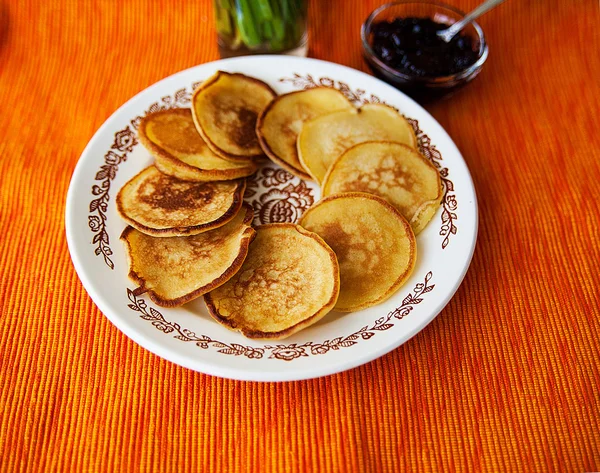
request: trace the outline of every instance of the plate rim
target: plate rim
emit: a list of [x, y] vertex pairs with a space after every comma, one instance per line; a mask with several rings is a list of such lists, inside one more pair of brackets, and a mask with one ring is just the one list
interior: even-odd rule
[[[378, 82], [387, 87], [391, 87], [373, 76], [347, 66], [317, 59], [267, 55], [269, 56], [248, 56], [218, 60], [190, 67], [170, 75], [152, 84], [138, 92], [114, 111], [95, 132], [81, 153], [74, 168], [66, 198], [65, 219], [65, 229], [70, 256], [80, 281], [94, 303], [102, 313], [116, 328], [141, 347], [162, 358], [184, 367], [210, 375], [245, 381], [276, 381], [280, 382], [310, 379], [334, 374], [354, 368], [376, 359], [394, 350], [411, 339], [435, 319], [452, 298], [461, 285], [470, 266], [476, 245], [479, 226], [479, 217], [477, 195], [470, 171], [462, 155], [451, 138], [442, 126], [423, 107], [401, 92], [392, 88], [399, 95], [435, 123], [446, 136], [454, 151], [463, 163], [466, 171], [465, 177], [472, 190], [473, 200], [473, 229], [470, 241], [461, 243], [468, 246], [465, 262], [458, 276], [444, 297], [435, 300], [434, 309], [429, 311], [429, 315], [411, 328], [405, 331], [391, 343], [370, 349], [367, 355], [343, 358], [339, 361], [300, 369], [275, 371], [248, 370], [240, 371], [225, 364], [216, 366], [210, 362], [206, 362], [200, 357], [191, 359], [187, 356], [146, 336], [125, 322], [124, 318], [115, 314], [96, 289], [91, 277], [77, 255], [73, 221], [74, 217], [74, 201], [78, 191], [74, 184], [84, 176], [85, 159], [101, 140], [102, 136], [120, 114], [143, 94], [151, 95], [152, 89], [163, 87], [171, 80], [175, 81], [179, 76], [195, 70], [213, 65], [215, 69], [238, 63], [257, 62], [267, 59], [272, 62], [278, 58], [299, 64], [311, 63], [339, 69], [342, 76], [345, 70], [365, 80]], [[285, 376], [288, 371], [291, 375]]]

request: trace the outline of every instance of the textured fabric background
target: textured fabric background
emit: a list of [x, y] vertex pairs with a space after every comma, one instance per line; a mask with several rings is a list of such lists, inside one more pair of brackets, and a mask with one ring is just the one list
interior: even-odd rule
[[[66, 247], [64, 221], [65, 199], [71, 174], [86, 143], [107, 117], [132, 95], [170, 74], [217, 58], [210, 1], [164, 2], [133, 0], [87, 2], [0, 0], [0, 470], [5, 471], [427, 471], [546, 471], [579, 472], [600, 470], [599, 248], [600, 178], [600, 14], [597, 0], [570, 2], [554, 0], [509, 1], [480, 20], [490, 43], [490, 57], [480, 77], [453, 98], [427, 107], [454, 139], [470, 167], [478, 193], [481, 229], [472, 265], [458, 293], [431, 325], [404, 346], [363, 367], [321, 379], [286, 384], [237, 382], [202, 375], [165, 362], [128, 340], [99, 312], [79, 282]], [[359, 43], [359, 24], [380, 1], [340, 0], [310, 3], [311, 56], [365, 70]], [[480, 0], [447, 0], [466, 11]]]

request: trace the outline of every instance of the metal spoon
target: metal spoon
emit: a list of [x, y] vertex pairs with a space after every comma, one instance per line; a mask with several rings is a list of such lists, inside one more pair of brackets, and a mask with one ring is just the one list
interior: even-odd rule
[[506, 0], [487, 0], [469, 13], [461, 20], [453, 24], [448, 28], [437, 32], [437, 35], [446, 42], [450, 42], [455, 35], [467, 25], [480, 16]]

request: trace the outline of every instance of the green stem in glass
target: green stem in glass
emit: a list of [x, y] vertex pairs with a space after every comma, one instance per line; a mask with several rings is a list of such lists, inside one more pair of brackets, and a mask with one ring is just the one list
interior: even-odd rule
[[281, 51], [296, 46], [304, 32], [306, 17], [306, 0], [214, 0], [216, 24], [218, 34], [234, 48], [238, 46], [240, 41], [250, 50], [261, 48], [274, 51]]

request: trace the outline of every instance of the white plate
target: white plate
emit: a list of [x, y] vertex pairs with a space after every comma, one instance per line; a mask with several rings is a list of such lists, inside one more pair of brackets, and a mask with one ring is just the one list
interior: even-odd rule
[[[419, 105], [392, 87], [368, 75], [346, 67], [313, 59], [276, 56], [257, 56], [223, 60], [194, 67], [164, 79], [135, 96], [112, 115], [97, 132], [84, 151], [73, 174], [67, 198], [66, 229], [69, 248], [75, 268], [85, 288], [101, 311], [126, 335], [155, 354], [180, 365], [208, 374], [243, 380], [272, 381], [297, 380], [332, 374], [366, 363], [398, 347], [424, 328], [444, 307], [458, 288], [469, 266], [475, 245], [478, 225], [476, 198], [471, 176], [457, 148], [442, 127]], [[242, 73], [262, 79], [280, 93], [321, 85], [338, 88], [356, 104], [383, 101], [397, 108], [417, 126], [421, 150], [440, 169], [446, 188], [443, 204], [434, 218], [418, 237], [418, 261], [411, 278], [390, 300], [366, 310], [346, 315], [332, 313], [313, 326], [281, 342], [264, 343], [250, 340], [221, 326], [211, 319], [201, 298], [180, 308], [170, 309], [157, 307], [143, 296], [134, 297], [130, 291], [136, 287], [127, 279], [127, 261], [119, 236], [125, 226], [115, 210], [114, 196], [124, 183], [153, 161], [136, 139], [136, 127], [143, 114], [164, 108], [188, 106], [194, 87], [218, 70]], [[257, 210], [257, 223], [287, 219], [296, 220], [303, 210], [319, 198], [319, 187], [292, 176], [270, 162], [258, 172], [245, 197]]]

